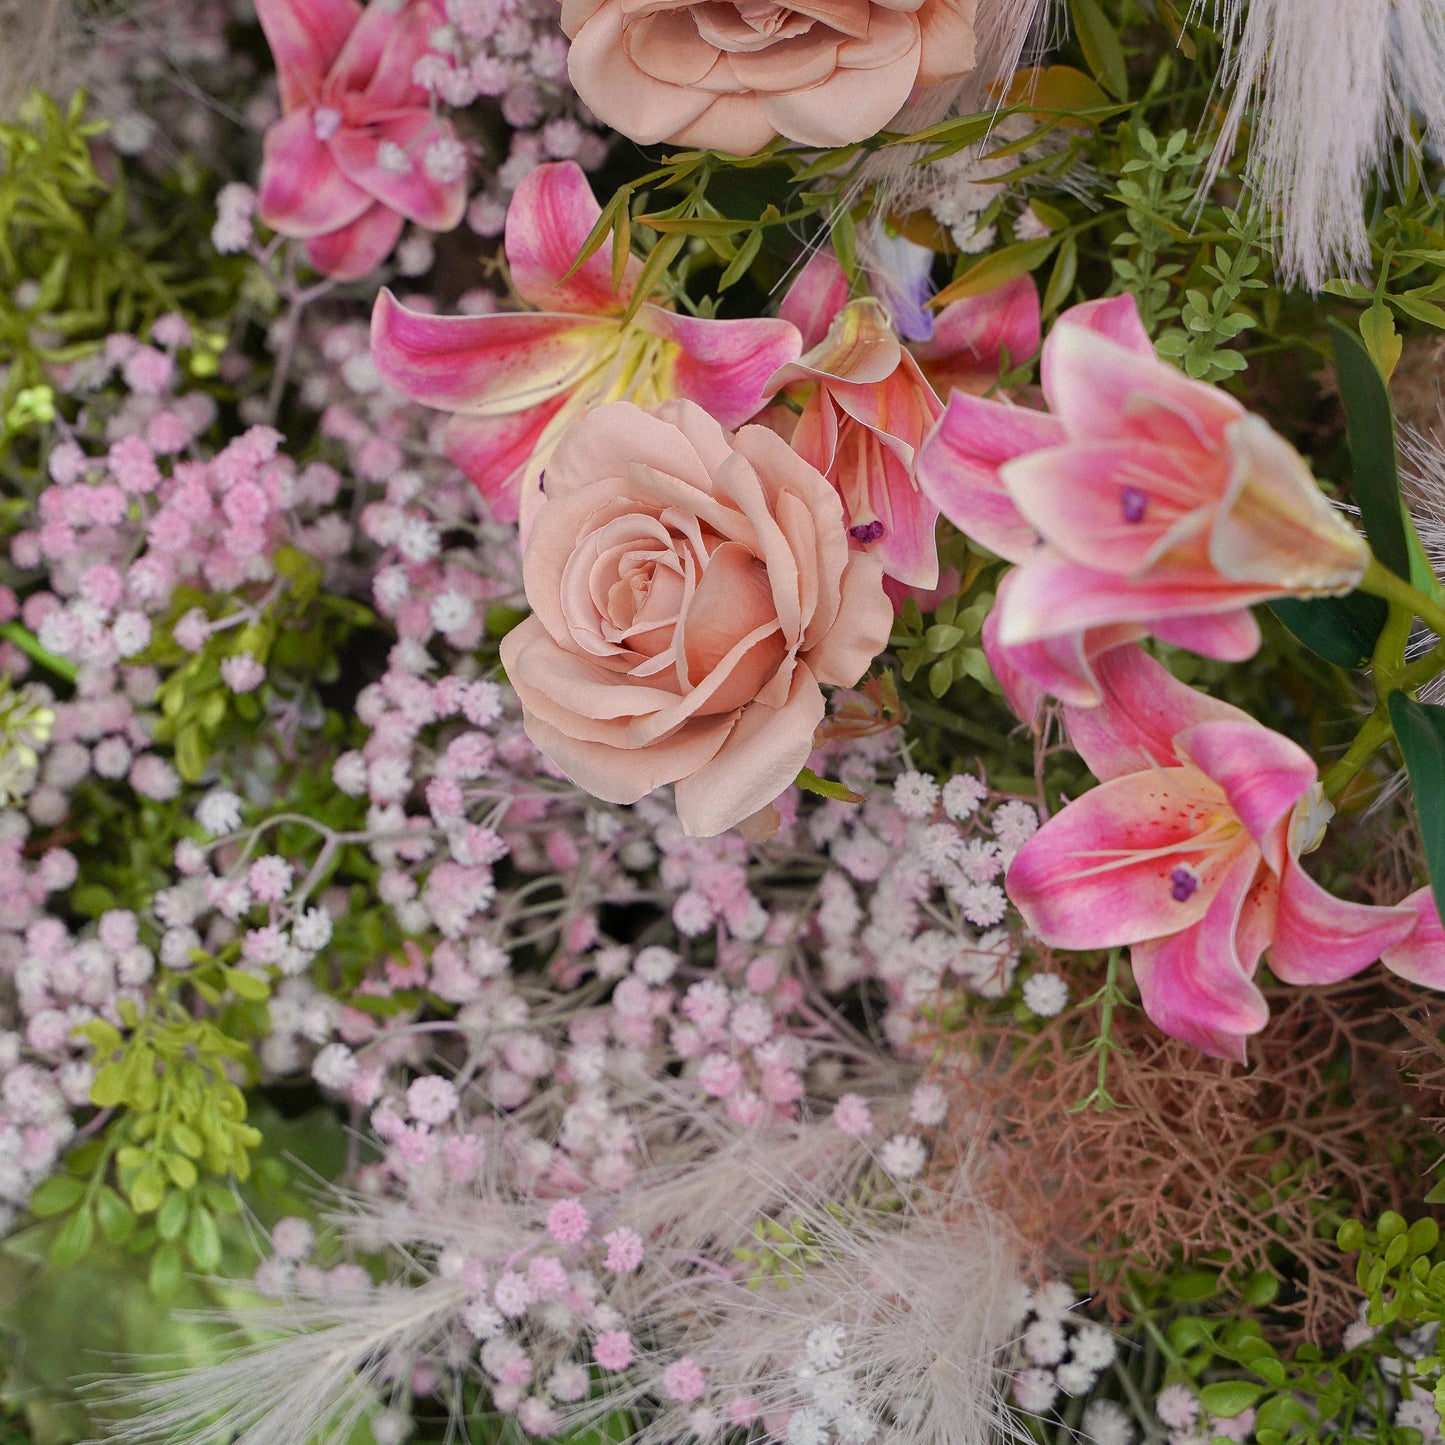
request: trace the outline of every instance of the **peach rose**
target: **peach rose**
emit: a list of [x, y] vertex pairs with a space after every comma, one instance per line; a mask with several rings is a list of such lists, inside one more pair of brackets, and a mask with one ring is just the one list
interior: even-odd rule
[[640, 144], [663, 142], [750, 155], [779, 134], [804, 145], [831, 147], [863, 140], [888, 125], [917, 85], [931, 85], [967, 74], [975, 67], [974, 22], [977, 0], [807, 0], [795, 6], [770, 0], [562, 0], [562, 27], [572, 41], [568, 70], [578, 94], [600, 119]]
[[854, 685], [887, 643], [892, 617], [876, 559], [850, 550], [838, 495], [822, 475], [768, 428], [748, 425], [732, 435], [692, 402], [678, 400], [648, 410], [623, 401], [598, 407], [581, 419], [561, 439], [546, 470], [545, 493], [523, 556], [523, 577], [533, 614], [502, 641], [501, 659], [523, 705], [526, 730], [536, 745], [584, 789], [610, 802], [631, 803], [662, 784], [675, 783], [677, 814], [689, 835], [714, 836], [767, 807], [805, 766], [825, 706], [819, 684]]

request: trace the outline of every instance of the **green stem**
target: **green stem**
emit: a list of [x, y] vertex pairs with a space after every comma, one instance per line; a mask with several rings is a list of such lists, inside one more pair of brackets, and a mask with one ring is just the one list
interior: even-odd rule
[[1383, 743], [1393, 735], [1393, 730], [1383, 706], [1370, 715], [1347, 750], [1324, 774], [1321, 780], [1326, 797], [1335, 801]]
[[10, 641], [37, 664], [69, 683], [74, 684], [78, 676], [78, 669], [76, 665], [51, 653], [40, 645], [35, 635], [18, 623], [10, 622], [0, 626], [0, 638]]
[[1445, 637], [1445, 609], [1410, 583], [1385, 567], [1376, 559], [1372, 557], [1359, 584], [1359, 590], [1381, 598], [1394, 605], [1401, 606], [1420, 619], [1440, 636]]

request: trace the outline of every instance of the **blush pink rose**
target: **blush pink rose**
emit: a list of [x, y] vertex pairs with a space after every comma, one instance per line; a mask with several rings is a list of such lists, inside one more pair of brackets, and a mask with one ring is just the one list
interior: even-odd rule
[[805, 767], [824, 708], [822, 684], [853, 686], [887, 643], [892, 619], [876, 558], [850, 550], [838, 493], [769, 428], [748, 425], [731, 435], [696, 404], [678, 399], [647, 410], [625, 401], [596, 407], [567, 431], [551, 457], [541, 504], [523, 554], [523, 577], [533, 615], [503, 639], [501, 659], [523, 705], [526, 730], [536, 745], [582, 788], [607, 801], [629, 804], [663, 784], [675, 783], [678, 816], [688, 834], [712, 837], [771, 805]]
[[978, 0], [813, 0], [797, 5], [760, 0], [562, 0], [562, 28], [572, 40], [568, 72], [579, 95], [599, 118], [639, 144], [665, 142], [751, 155], [779, 134], [801, 144], [828, 147], [864, 140], [886, 126], [918, 86], [927, 86], [968, 74], [975, 66], [974, 19]]

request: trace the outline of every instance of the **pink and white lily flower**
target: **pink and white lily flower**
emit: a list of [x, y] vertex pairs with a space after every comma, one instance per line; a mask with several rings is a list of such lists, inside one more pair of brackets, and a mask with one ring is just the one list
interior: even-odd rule
[[1134, 646], [1108, 651], [1093, 661], [1103, 698], [1094, 709], [1065, 708], [1071, 740], [1101, 783], [1050, 819], [1021, 849], [1007, 873], [1006, 888], [1034, 933], [1048, 945], [1072, 950], [1128, 946], [1146, 1013], [1162, 1030], [1218, 1057], [1244, 1062], [1246, 1039], [1267, 1023], [1268, 1005], [1253, 979], [1263, 953], [1276, 977], [1291, 984], [1330, 983], [1352, 975], [1405, 941], [1420, 924], [1420, 910], [1349, 904], [1330, 895], [1305, 873], [1298, 856], [1316, 844], [1332, 811], [1318, 785], [1315, 764], [1298, 746], [1234, 708], [1187, 687]]
[[1022, 654], [1013, 666], [1028, 672], [1040, 658], [1036, 683], [1071, 700], [1096, 691], [1086, 668], [1070, 663], [1099, 651], [1086, 637], [1092, 629], [1131, 626], [1210, 657], [1237, 662], [1257, 651], [1260, 633], [1249, 607], [1276, 597], [1346, 593], [1360, 581], [1370, 554], [1362, 538], [1329, 504], [1300, 456], [1262, 421], [1218, 389], [1189, 379], [1156, 357], [1140, 323], [1134, 299], [1126, 296], [1077, 306], [1061, 317], [1042, 348], [1042, 388], [1050, 409], [1047, 415], [957, 392], [918, 457], [918, 483], [952, 523], [1021, 569], [997, 608], [996, 647], [1004, 650], [1042, 643], [1063, 644], [1049, 653]]
[[644, 407], [678, 397], [694, 401], [730, 430], [750, 420], [765, 404], [767, 378], [801, 352], [801, 338], [792, 323], [778, 319], [715, 320], [682, 315], [647, 302], [628, 323], [622, 320], [643, 269], [637, 257], [628, 257], [619, 288], [613, 289], [611, 237], [573, 274], [567, 275], [601, 212], [581, 169], [571, 161], [534, 168], [514, 194], [506, 221], [504, 244], [514, 290], [537, 311], [469, 316], [436, 316], [409, 310], [383, 289], [372, 316], [372, 356], [387, 383], [424, 404], [455, 413], [446, 430], [446, 453], [475, 483], [501, 520], [521, 520], [524, 539], [542, 499], [542, 480], [549, 455], [564, 432], [589, 408], [626, 399]]
[[432, 115], [428, 93], [412, 80], [413, 65], [428, 51], [430, 31], [446, 18], [437, 0], [410, 0], [399, 7], [377, 2], [363, 8], [356, 0], [255, 0], [257, 14], [276, 62], [283, 115], [266, 133], [258, 199], [261, 220], [281, 234], [306, 240], [307, 257], [316, 271], [348, 281], [368, 274], [391, 252], [407, 220], [434, 231], [449, 231], [461, 221], [466, 205], [465, 154], [450, 124]]
[[879, 558], [885, 574], [911, 587], [932, 588], [938, 581], [938, 563], [935, 533], [938, 510], [918, 489], [913, 473], [916, 451], [944, 408], [893, 330], [886, 312], [876, 299], [866, 298], [848, 303], [837, 315], [823, 340], [800, 359], [777, 370], [767, 383], [769, 391], [800, 381], [814, 384], [791, 439], [794, 450], [827, 477], [841, 497], [850, 539]]

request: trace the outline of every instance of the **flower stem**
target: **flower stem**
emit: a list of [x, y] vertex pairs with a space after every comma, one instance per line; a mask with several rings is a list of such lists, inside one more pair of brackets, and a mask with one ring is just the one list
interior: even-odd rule
[[0, 638], [8, 640], [39, 665], [59, 677], [72, 684], [76, 682], [78, 675], [77, 665], [57, 656], [41, 646], [35, 635], [18, 623], [11, 622], [0, 625]]
[[1445, 638], [1445, 608], [1372, 557], [1359, 584], [1359, 590], [1404, 608], [1419, 618], [1436, 633]]

